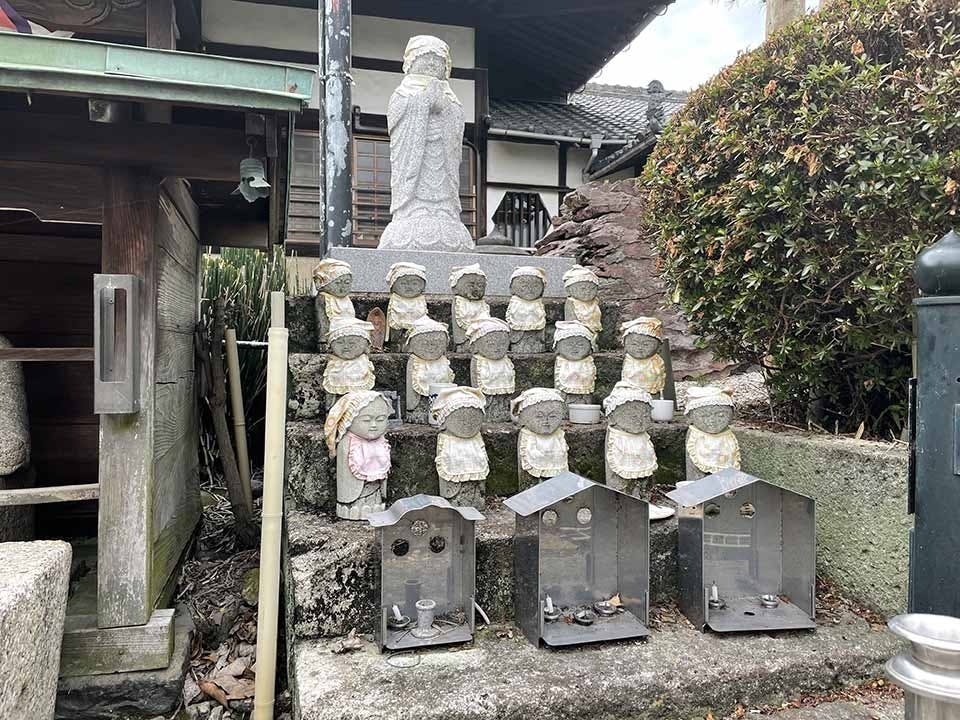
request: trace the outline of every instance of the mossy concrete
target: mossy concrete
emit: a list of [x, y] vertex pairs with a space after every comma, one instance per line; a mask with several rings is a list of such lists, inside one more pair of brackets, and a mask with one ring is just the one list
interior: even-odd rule
[[845, 595], [887, 616], [902, 612], [906, 607], [908, 583], [910, 517], [907, 513], [907, 449], [902, 445], [861, 441], [824, 435], [770, 432], [737, 427], [744, 471], [816, 499], [818, 571], [832, 580]]
[[[325, 345], [317, 335], [313, 297], [305, 296], [287, 297], [286, 314], [286, 325], [290, 332], [289, 352], [294, 353], [324, 352]], [[615, 302], [603, 302], [601, 306], [603, 328], [598, 339], [598, 347], [602, 350], [615, 350], [619, 348], [619, 326], [626, 318], [622, 304]], [[389, 294], [351, 294], [357, 318], [365, 319], [370, 311], [376, 307], [386, 313], [389, 300]], [[547, 326], [546, 330], [547, 348], [551, 346], [556, 320], [563, 320], [563, 299], [544, 300]], [[431, 318], [449, 326], [451, 321], [450, 298], [428, 297], [428, 313]], [[504, 320], [509, 298], [487, 298], [493, 316]], [[386, 349], [396, 351], [402, 350], [396, 340], [391, 340]]]
[[[335, 502], [335, 462], [328, 458], [321, 422], [288, 420], [286, 432], [287, 494], [298, 510], [331, 513]], [[439, 481], [434, 464], [437, 430], [431, 426], [403, 425], [388, 431], [387, 437], [391, 445], [393, 467], [388, 483], [387, 502], [421, 493], [439, 495]], [[483, 435], [489, 459], [490, 470], [485, 493], [492, 497], [506, 497], [518, 492], [516, 461], [518, 428], [512, 424], [489, 424], [484, 426]], [[604, 483], [604, 459], [605, 425], [566, 425], [570, 470], [597, 482]], [[648, 484], [672, 485], [683, 477], [685, 423], [656, 423], [649, 434], [657, 450], [659, 468]]]
[[[373, 633], [379, 613], [379, 559], [374, 530], [367, 522], [333, 521], [311, 513], [288, 511], [286, 515], [284, 569], [288, 634], [296, 638], [337, 637], [351, 632]], [[484, 519], [476, 523], [477, 541], [476, 569], [477, 601], [494, 623], [513, 619], [514, 598], [513, 543], [516, 516], [498, 504], [484, 511]], [[651, 597], [654, 602], [666, 602], [677, 598], [676, 567], [677, 525], [674, 519], [651, 524]]]
[[820, 693], [880, 676], [885, 661], [899, 649], [898, 640], [886, 631], [873, 629], [857, 615], [841, 614], [837, 622], [822, 623], [815, 632], [718, 635], [696, 631], [687, 624], [666, 624], [654, 630], [647, 642], [620, 642], [555, 651], [534, 648], [514, 629], [512, 636], [497, 626], [480, 632], [476, 641], [459, 649], [431, 651], [405, 658], [380, 655], [370, 643], [354, 654], [338, 655], [330, 652], [335, 641], [293, 640], [290, 655], [290, 680], [296, 718], [303, 720], [566, 720], [573, 717], [597, 720], [688, 720], [728, 716], [740, 703], [746, 707], [779, 704], [807, 694]]

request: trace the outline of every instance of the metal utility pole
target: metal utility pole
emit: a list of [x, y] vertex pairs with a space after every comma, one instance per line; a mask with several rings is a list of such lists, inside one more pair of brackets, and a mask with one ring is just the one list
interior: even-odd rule
[[911, 612], [960, 616], [960, 592], [957, 587], [960, 576], [960, 423], [960, 236], [952, 230], [938, 242], [920, 253], [913, 273], [922, 295], [915, 301], [916, 325], [917, 373], [913, 398], [915, 419], [911, 449], [910, 506], [915, 514], [915, 524], [911, 534], [909, 603]]
[[766, 37], [770, 37], [773, 33], [803, 15], [805, 11], [805, 0], [766, 0]]
[[351, 64], [352, 60], [351, 19], [352, 15], [351, 0], [324, 0], [320, 17], [321, 69], [324, 90], [322, 100], [322, 165], [321, 188], [322, 207], [321, 247], [346, 246], [352, 242], [352, 87]]

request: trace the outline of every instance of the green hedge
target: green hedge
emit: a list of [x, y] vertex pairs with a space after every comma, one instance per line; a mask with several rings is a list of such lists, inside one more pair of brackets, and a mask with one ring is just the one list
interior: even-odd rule
[[960, 3], [953, 0], [838, 0], [825, 10], [795, 23], [700, 87], [666, 129], [645, 169], [644, 182], [650, 193], [649, 219], [659, 250], [663, 273], [694, 330], [720, 355], [769, 367], [774, 397], [796, 418], [812, 409], [820, 421], [849, 431], [865, 420], [869, 430], [884, 434], [901, 426], [910, 371], [912, 267], [917, 252], [957, 224], [960, 175]]

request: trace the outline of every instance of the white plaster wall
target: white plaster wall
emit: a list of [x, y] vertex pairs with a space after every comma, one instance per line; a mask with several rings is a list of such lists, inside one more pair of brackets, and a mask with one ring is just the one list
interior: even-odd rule
[[497, 141], [491, 139], [488, 143], [488, 159], [487, 174], [488, 182], [498, 182], [519, 183], [534, 186], [558, 186], [558, 146], [550, 144], [529, 144], [514, 142]]
[[453, 65], [459, 68], [475, 68], [475, 32], [473, 28], [375, 17], [355, 14], [353, 18], [353, 42], [352, 49], [354, 56], [366, 57], [398, 61], [402, 59], [407, 42], [412, 36], [426, 34], [435, 36], [443, 40], [450, 46]]
[[215, 42], [317, 53], [319, 48], [319, 17], [316, 9], [294, 8], [233, 0], [204, 0], [202, 4], [202, 23], [204, 40]]
[[[353, 104], [360, 106], [362, 112], [381, 115], [385, 115], [390, 97], [403, 78], [403, 74], [354, 68], [352, 74], [354, 79], [353, 94]], [[474, 81], [454, 79], [450, 81], [453, 90], [462, 103], [467, 123], [475, 121], [475, 98]]]

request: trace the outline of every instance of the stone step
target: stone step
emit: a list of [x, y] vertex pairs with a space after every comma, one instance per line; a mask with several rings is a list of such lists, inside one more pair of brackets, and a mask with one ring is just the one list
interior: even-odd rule
[[[286, 299], [286, 325], [289, 330], [289, 352], [295, 353], [325, 352], [325, 343], [321, 342], [317, 334], [314, 298], [307, 296], [293, 296]], [[603, 302], [601, 306], [603, 328], [598, 339], [598, 349], [603, 350], [617, 350], [620, 346], [618, 333], [621, 322], [628, 319], [623, 308], [619, 303]], [[380, 308], [386, 315], [389, 297], [387, 293], [351, 294], [357, 317], [364, 319], [374, 307]], [[451, 298], [442, 296], [428, 296], [428, 313], [430, 317], [449, 326], [451, 318]], [[547, 350], [551, 346], [555, 321], [563, 319], [564, 300], [544, 300], [547, 325]], [[509, 297], [487, 297], [492, 315], [504, 320]], [[394, 339], [386, 349], [397, 351], [401, 349]]]
[[[288, 496], [298, 510], [332, 514], [335, 504], [335, 460], [328, 458], [322, 423], [313, 421], [288, 421], [286, 428], [286, 473]], [[439, 481], [434, 464], [437, 430], [431, 426], [406, 424], [388, 431], [387, 437], [391, 445], [393, 467], [388, 483], [388, 502], [420, 493], [439, 494]], [[486, 486], [487, 496], [507, 497], [519, 491], [516, 460], [518, 428], [512, 424], [489, 424], [484, 426], [483, 435], [489, 459], [490, 471]], [[569, 464], [572, 471], [598, 482], [605, 482], [604, 444], [606, 428], [604, 424], [590, 425], [575, 425], [568, 423], [565, 430], [569, 449]], [[656, 423], [649, 434], [657, 451], [659, 467], [650, 483], [672, 485], [684, 478], [684, 444], [686, 425], [682, 422]]]
[[[821, 621], [814, 632], [718, 635], [696, 631], [685, 621], [653, 622], [647, 642], [621, 642], [560, 651], [533, 648], [515, 629], [493, 627], [480, 631], [475, 642], [454, 650], [440, 650], [390, 659], [367, 642], [357, 653], [334, 654], [335, 640], [307, 640], [288, 636], [290, 681], [295, 717], [301, 720], [498, 720], [504, 718], [547, 720], [676, 719], [733, 717], [738, 705], [749, 707], [780, 704], [803, 695], [821, 693], [881, 676], [884, 662], [899, 650], [897, 638], [847, 611], [839, 611]], [[672, 612], [664, 619], [677, 620]]]
[[[315, 419], [325, 417], [325, 394], [322, 383], [328, 355], [299, 353], [289, 355], [288, 417], [294, 420]], [[516, 395], [532, 387], [553, 387], [555, 354], [551, 353], [511, 355], [515, 370]], [[409, 353], [374, 353], [371, 358], [375, 371], [377, 388], [399, 392], [404, 413], [406, 411], [406, 369]], [[607, 396], [621, 376], [623, 357], [622, 353], [598, 353], [593, 356], [598, 373], [593, 401], [599, 403]], [[455, 383], [470, 386], [470, 354], [451, 352], [448, 356], [455, 375]]]
[[[379, 560], [375, 543], [375, 531], [365, 522], [335, 521], [310, 513], [287, 511], [284, 527], [285, 538], [284, 569], [288, 636], [300, 639], [343, 636], [355, 629], [359, 633], [372, 633], [379, 614]], [[514, 514], [498, 503], [484, 511], [484, 520], [477, 522], [477, 601], [493, 622], [512, 621], [514, 584], [513, 559]], [[677, 590], [676, 566], [677, 522], [674, 518], [650, 524], [651, 562], [651, 603], [662, 603], [674, 600]]]

